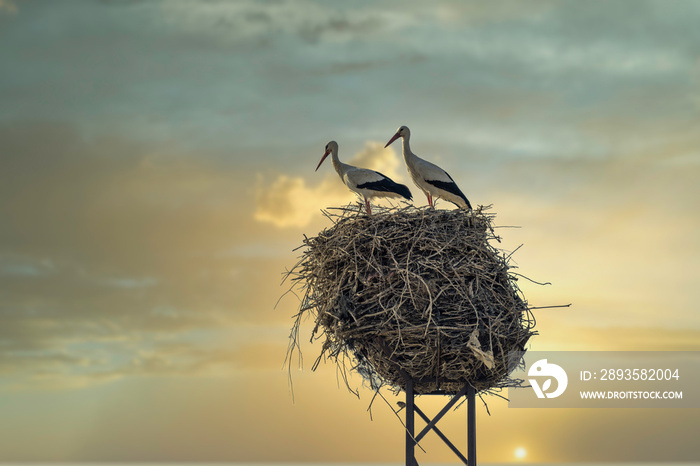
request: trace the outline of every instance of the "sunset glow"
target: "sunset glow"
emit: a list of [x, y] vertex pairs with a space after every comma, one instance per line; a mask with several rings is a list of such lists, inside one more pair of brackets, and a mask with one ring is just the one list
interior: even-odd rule
[[[700, 350], [700, 288], [696, 285], [700, 248], [700, 33], [700, 2], [651, 0], [488, 2], [253, 0], [46, 1], [0, 0], [0, 397], [0, 462], [401, 462], [404, 428], [392, 409], [404, 398], [387, 391], [376, 397], [357, 373], [348, 380], [360, 399], [350, 393], [331, 358], [311, 372], [323, 341], [311, 341], [312, 321], [302, 328], [303, 369], [284, 367], [290, 330], [300, 302], [281, 278], [297, 261], [302, 240], [330, 226], [320, 209], [358, 201], [327, 162], [314, 173], [327, 141], [338, 140], [342, 161], [379, 171], [411, 189], [415, 206], [428, 203], [408, 175], [399, 143], [383, 148], [401, 124], [411, 127], [411, 150], [448, 171], [474, 206], [492, 206], [500, 244], [523, 276], [517, 283], [531, 306], [573, 305], [535, 310], [538, 335], [529, 340], [532, 350]], [[696, 440], [700, 418], [693, 410], [639, 409], [510, 409], [502, 398], [487, 396], [476, 404], [480, 463], [653, 461], [659, 463], [700, 461]], [[420, 464], [455, 461], [451, 451], [431, 432], [421, 444]], [[465, 439], [464, 406], [439, 425], [450, 438]], [[420, 400], [426, 411], [439, 410], [439, 400]], [[438, 200], [437, 209], [455, 208]]]

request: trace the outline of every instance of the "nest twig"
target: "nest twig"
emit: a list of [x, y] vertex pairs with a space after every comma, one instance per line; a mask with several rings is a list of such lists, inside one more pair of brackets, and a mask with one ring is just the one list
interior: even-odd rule
[[376, 208], [373, 216], [366, 215], [359, 204], [324, 211], [333, 224], [313, 238], [304, 237], [302, 258], [286, 275], [302, 292], [301, 305], [292, 329], [288, 358], [299, 348], [299, 328], [305, 316], [312, 315], [316, 324], [310, 339], [326, 338], [314, 369], [325, 356], [337, 361], [345, 380], [348, 366], [362, 375], [376, 391], [385, 385], [397, 391], [404, 389], [406, 377], [413, 378], [416, 393], [435, 392], [456, 393], [468, 382], [480, 392], [516, 385], [522, 381], [510, 379], [509, 375], [519, 361], [510, 358], [514, 352], [522, 353], [529, 338], [534, 334], [535, 320], [516, 283], [517, 277], [509, 271], [509, 257], [488, 242], [498, 240], [492, 222], [494, 215], [486, 213], [483, 207], [469, 213], [462, 210], [436, 210], [409, 206], [401, 208]]

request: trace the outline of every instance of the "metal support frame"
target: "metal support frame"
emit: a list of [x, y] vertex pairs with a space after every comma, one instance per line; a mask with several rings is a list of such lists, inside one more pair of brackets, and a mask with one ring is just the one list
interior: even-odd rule
[[[406, 395], [406, 466], [419, 466], [415, 456], [415, 447], [425, 435], [432, 430], [455, 454], [465, 465], [476, 466], [476, 434], [475, 389], [467, 383], [456, 395], [455, 393], [437, 415], [431, 419], [421, 411], [415, 403], [414, 380], [407, 378], [405, 391]], [[449, 410], [459, 401], [462, 396], [467, 396], [467, 457], [440, 431], [436, 425]], [[416, 435], [415, 430], [415, 414], [417, 414], [426, 422], [426, 426]], [[427, 395], [445, 395], [445, 392], [434, 392]]]
[[[467, 383], [463, 387], [458, 393], [454, 395], [437, 415], [432, 420], [421, 411], [415, 404], [415, 398], [414, 383], [428, 381], [424, 380], [415, 381], [398, 363], [381, 338], [377, 336], [376, 341], [387, 358], [394, 362], [398, 371], [401, 375], [405, 382], [406, 403], [406, 419], [405, 423], [406, 431], [406, 466], [419, 466], [415, 457], [415, 447], [424, 436], [433, 429], [439, 437], [460, 459], [466, 466], [476, 466], [476, 417], [475, 400], [476, 392], [473, 386]], [[467, 458], [462, 454], [436, 426], [437, 422], [466, 394], [467, 400]], [[428, 424], [418, 435], [415, 435], [415, 417], [416, 413]], [[426, 395], [449, 395], [442, 391], [435, 391]], [[441, 383], [438, 379], [438, 388]]]

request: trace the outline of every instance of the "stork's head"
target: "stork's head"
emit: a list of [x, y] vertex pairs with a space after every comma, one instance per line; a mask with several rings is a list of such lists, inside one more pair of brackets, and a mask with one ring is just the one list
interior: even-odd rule
[[333, 152], [337, 153], [338, 149], [338, 144], [334, 141], [330, 141], [325, 147], [325, 151], [318, 165], [317, 166], [315, 171], [317, 171], [328, 155]]
[[385, 148], [387, 147], [397, 139], [400, 137], [403, 138], [409, 138], [410, 136], [410, 131], [408, 127], [406, 126], [401, 126], [394, 135], [388, 142], [385, 146]]

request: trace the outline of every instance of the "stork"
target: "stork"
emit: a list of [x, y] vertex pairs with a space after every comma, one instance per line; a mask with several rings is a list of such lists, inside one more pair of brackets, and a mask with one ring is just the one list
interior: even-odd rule
[[325, 152], [316, 168], [316, 172], [328, 155], [332, 153], [332, 162], [336, 171], [345, 185], [351, 190], [359, 195], [363, 196], [368, 214], [371, 215], [371, 208], [369, 203], [369, 199], [375, 197], [401, 197], [411, 200], [412, 196], [410, 191], [407, 186], [395, 182], [388, 177], [379, 172], [368, 169], [360, 168], [341, 162], [338, 157], [338, 144], [334, 141], [330, 141], [325, 148]]
[[420, 158], [411, 151], [409, 143], [410, 137], [410, 132], [409, 128], [402, 125], [384, 147], [386, 148], [397, 139], [401, 136], [403, 145], [403, 154], [407, 169], [413, 181], [426, 195], [430, 206], [434, 209], [433, 198], [441, 198], [453, 203], [461, 208], [472, 209], [470, 202], [457, 185], [448, 173], [436, 165]]

